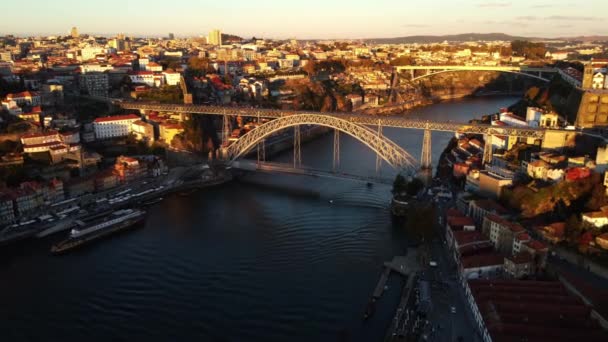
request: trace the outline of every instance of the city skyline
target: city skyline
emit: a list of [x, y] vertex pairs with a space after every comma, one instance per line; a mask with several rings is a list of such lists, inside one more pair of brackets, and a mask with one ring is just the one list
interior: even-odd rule
[[346, 9], [344, 3], [311, 0], [304, 5], [297, 5], [268, 1], [262, 4], [236, 0], [228, 4], [216, 2], [204, 3], [188, 0], [179, 0], [172, 3], [175, 15], [171, 18], [172, 10], [159, 1], [131, 1], [126, 3], [115, 0], [106, 1], [105, 6], [92, 8], [89, 3], [60, 0], [50, 3], [40, 0], [32, 0], [26, 4], [8, 3], [4, 6], [9, 13], [30, 12], [27, 27], [18, 16], [5, 18], [0, 24], [0, 34], [31, 35], [67, 35], [72, 26], [76, 26], [81, 33], [107, 35], [122, 33], [137, 36], [165, 36], [172, 32], [179, 36], [205, 36], [211, 30], [216, 28], [226, 33], [249, 37], [312, 39], [355, 39], [386, 38], [413, 35], [436, 35], [473, 32], [480, 33], [500, 32], [513, 35], [547, 38], [598, 35], [608, 34], [608, 29], [601, 27], [603, 17], [595, 13], [608, 13], [608, 4], [598, 0], [591, 0], [583, 7], [569, 0], [558, 0], [551, 3], [537, 1], [532, 3], [518, 0], [508, 1], [482, 0], [456, 4], [445, 0], [430, 1], [423, 4], [416, 4], [415, 10], [410, 4], [393, 0], [381, 0], [368, 4], [349, 4]]

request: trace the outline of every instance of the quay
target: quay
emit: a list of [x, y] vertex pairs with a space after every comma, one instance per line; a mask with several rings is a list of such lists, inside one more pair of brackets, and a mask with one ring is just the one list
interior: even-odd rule
[[383, 267], [383, 271], [368, 303], [363, 318], [367, 319], [373, 314], [376, 301], [380, 299], [386, 287], [386, 284], [392, 272], [394, 272], [403, 277], [408, 279], [403, 291], [407, 291], [407, 297], [408, 299], [411, 292], [412, 284], [419, 267], [417, 260], [417, 251], [411, 247], [408, 251], [406, 256], [396, 256], [389, 262], [384, 262]]

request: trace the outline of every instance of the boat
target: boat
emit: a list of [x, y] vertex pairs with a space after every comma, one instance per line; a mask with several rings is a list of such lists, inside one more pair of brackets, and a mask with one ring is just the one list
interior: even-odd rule
[[375, 313], [375, 300], [370, 300], [367, 305], [363, 316], [363, 319], [366, 320], [370, 317]]
[[74, 225], [75, 218], [71, 217], [66, 217], [68, 218], [61, 219], [55, 223], [55, 224], [50, 227], [39, 232], [34, 236], [37, 238], [42, 238], [52, 234], [70, 229], [71, 229]]
[[329, 203], [332, 204], [333, 204], [333, 200], [329, 200]]
[[150, 206], [160, 202], [163, 200], [163, 197], [158, 197], [160, 198], [153, 199], [149, 201], [143, 202], [142, 205], [146, 206]]
[[129, 228], [142, 221], [145, 217], [146, 212], [139, 209], [122, 209], [114, 212], [107, 216], [102, 217], [90, 223], [82, 228], [73, 228], [70, 233], [68, 238], [52, 246], [51, 251], [54, 254], [59, 254], [70, 250], [92, 241]]

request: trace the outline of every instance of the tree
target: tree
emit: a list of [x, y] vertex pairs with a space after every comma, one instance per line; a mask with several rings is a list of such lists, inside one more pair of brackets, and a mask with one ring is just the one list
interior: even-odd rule
[[397, 195], [402, 193], [406, 191], [405, 190], [407, 185], [406, 179], [400, 174], [398, 174], [395, 179], [393, 185], [392, 191], [391, 191], [393, 195]]
[[414, 59], [408, 56], [401, 56], [391, 60], [390, 64], [393, 66], [403, 66], [414, 65], [415, 63]]
[[406, 191], [408, 195], [412, 196], [412, 197], [417, 195], [424, 187], [424, 183], [418, 178], [413, 178], [407, 185], [406, 187]]

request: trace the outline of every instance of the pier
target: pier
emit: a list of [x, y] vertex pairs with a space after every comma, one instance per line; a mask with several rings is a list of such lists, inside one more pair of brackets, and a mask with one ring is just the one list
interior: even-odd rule
[[[392, 272], [394, 272], [408, 279], [404, 289], [403, 288], [402, 303], [404, 307], [413, 286], [413, 280], [419, 268], [417, 260], [417, 251], [414, 249], [409, 249], [406, 256], [396, 256], [389, 262], [384, 262], [383, 267], [383, 271], [368, 303], [364, 315], [364, 319], [368, 318], [374, 313], [376, 301], [380, 299], [386, 287], [386, 284]], [[403, 297], [407, 291], [407, 296], [403, 300]]]

